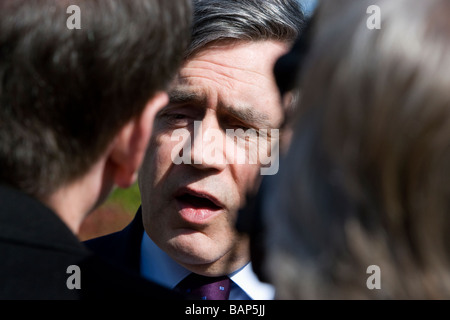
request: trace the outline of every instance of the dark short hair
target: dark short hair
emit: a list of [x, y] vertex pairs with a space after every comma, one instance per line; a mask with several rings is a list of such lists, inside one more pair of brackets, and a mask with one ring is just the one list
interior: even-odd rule
[[[83, 175], [104, 151], [114, 136], [125, 123], [141, 114], [147, 101], [159, 90], [165, 90], [177, 70], [189, 41], [192, 14], [190, 1], [141, 0], [15, 0], [0, 2], [0, 183], [7, 184], [37, 197], [47, 195], [62, 185]], [[78, 5], [81, 12], [81, 29], [69, 29], [65, 23], [70, 16], [66, 11], [69, 5]]]
[[283, 42], [292, 42], [299, 36], [305, 23], [305, 18], [301, 7], [298, 0], [194, 0], [194, 17], [192, 39], [186, 55], [188, 57], [194, 54], [209, 44], [227, 40], [236, 41], [252, 41], [275, 40]]

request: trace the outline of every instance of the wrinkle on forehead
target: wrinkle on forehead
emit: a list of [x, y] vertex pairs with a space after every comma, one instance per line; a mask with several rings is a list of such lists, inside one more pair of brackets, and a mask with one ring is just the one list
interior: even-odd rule
[[[261, 41], [239, 41], [232, 43], [225, 41], [217, 43], [213, 46], [207, 46], [186, 60], [186, 64], [192, 61], [203, 61], [210, 62], [223, 67], [245, 70], [254, 71], [259, 70], [262, 75], [272, 73], [274, 64], [279, 57], [287, 52], [290, 46], [290, 45], [284, 42], [273, 40], [263, 40]], [[263, 61], [265, 62], [262, 64], [257, 62]]]
[[224, 62], [217, 61], [213, 61], [206, 59], [201, 59], [197, 58], [196, 60], [195, 58], [195, 62], [206, 64], [205, 68], [208, 68], [207, 65], [214, 65], [225, 68], [230, 70], [243, 71], [252, 73], [262, 77], [267, 78], [269, 74], [261, 72], [260, 72], [253, 70], [247, 66], [237, 66], [232, 64], [228, 64]]
[[212, 76], [203, 76], [199, 75], [197, 76], [191, 76], [181, 77], [180, 79], [181, 81], [185, 80], [185, 83], [192, 83], [194, 82], [189, 80], [191, 80], [200, 79], [208, 81], [231, 90], [235, 90], [239, 83], [244, 85], [249, 86], [255, 89], [261, 89], [261, 82], [257, 83], [251, 82], [247, 82], [243, 80], [232, 78], [230, 78], [223, 76], [216, 77]]
[[226, 77], [249, 84], [257, 83], [264, 81], [270, 84], [275, 82], [273, 71], [274, 66], [277, 59], [288, 50], [288, 44], [278, 41], [269, 40], [253, 42], [242, 41], [235, 43], [231, 43], [226, 42], [218, 46], [206, 47], [189, 58], [185, 63], [178, 76], [184, 77], [189, 74], [195, 73], [195, 70], [211, 72]]

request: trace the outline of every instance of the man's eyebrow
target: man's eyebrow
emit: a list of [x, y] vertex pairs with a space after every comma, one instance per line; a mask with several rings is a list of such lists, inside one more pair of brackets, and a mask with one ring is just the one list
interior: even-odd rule
[[226, 113], [231, 115], [237, 119], [246, 123], [248, 123], [256, 126], [260, 129], [266, 128], [270, 130], [273, 126], [268, 115], [264, 113], [260, 112], [253, 107], [249, 106], [241, 105], [232, 106], [222, 105], [223, 108]]
[[[274, 128], [268, 115], [259, 111], [253, 107], [245, 104], [237, 103], [234, 105], [224, 104], [220, 103], [219, 110], [222, 109], [221, 113], [230, 115], [238, 120], [255, 126], [260, 129], [265, 128], [270, 129]], [[175, 87], [169, 91], [169, 95], [170, 103], [179, 104], [193, 102], [198, 105], [206, 104], [207, 96], [204, 92], [191, 89], [192, 88]]]
[[180, 88], [175, 88], [171, 90], [170, 90], [168, 94], [169, 94], [169, 99], [171, 103], [175, 103], [198, 102], [205, 102], [206, 100], [206, 95], [200, 92], [197, 92], [192, 90]]

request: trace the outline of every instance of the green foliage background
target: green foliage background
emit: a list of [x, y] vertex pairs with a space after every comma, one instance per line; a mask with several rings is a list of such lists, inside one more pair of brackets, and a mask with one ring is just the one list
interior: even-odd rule
[[106, 204], [112, 204], [121, 206], [127, 212], [134, 215], [140, 205], [141, 201], [140, 193], [137, 182], [127, 189], [117, 188], [111, 193], [106, 202]]

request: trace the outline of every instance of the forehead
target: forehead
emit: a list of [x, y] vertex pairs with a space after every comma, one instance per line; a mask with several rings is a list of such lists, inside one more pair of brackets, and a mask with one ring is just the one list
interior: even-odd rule
[[273, 118], [275, 122], [281, 113], [281, 107], [279, 103], [279, 94], [273, 73], [273, 68], [276, 60], [289, 49], [286, 44], [274, 41], [261, 41], [259, 42], [241, 42], [210, 46], [200, 51], [184, 63], [170, 92], [171, 100], [182, 97], [186, 99], [201, 101], [210, 108], [244, 106], [254, 108], [266, 113], [268, 117]]
[[264, 76], [272, 75], [273, 66], [278, 57], [287, 52], [288, 46], [286, 43], [272, 40], [250, 41], [240, 41], [228, 41], [216, 42], [208, 45], [187, 60], [184, 66], [192, 66], [202, 61], [212, 63], [238, 72], [240, 71], [244, 72], [246, 71], [255, 73]]

